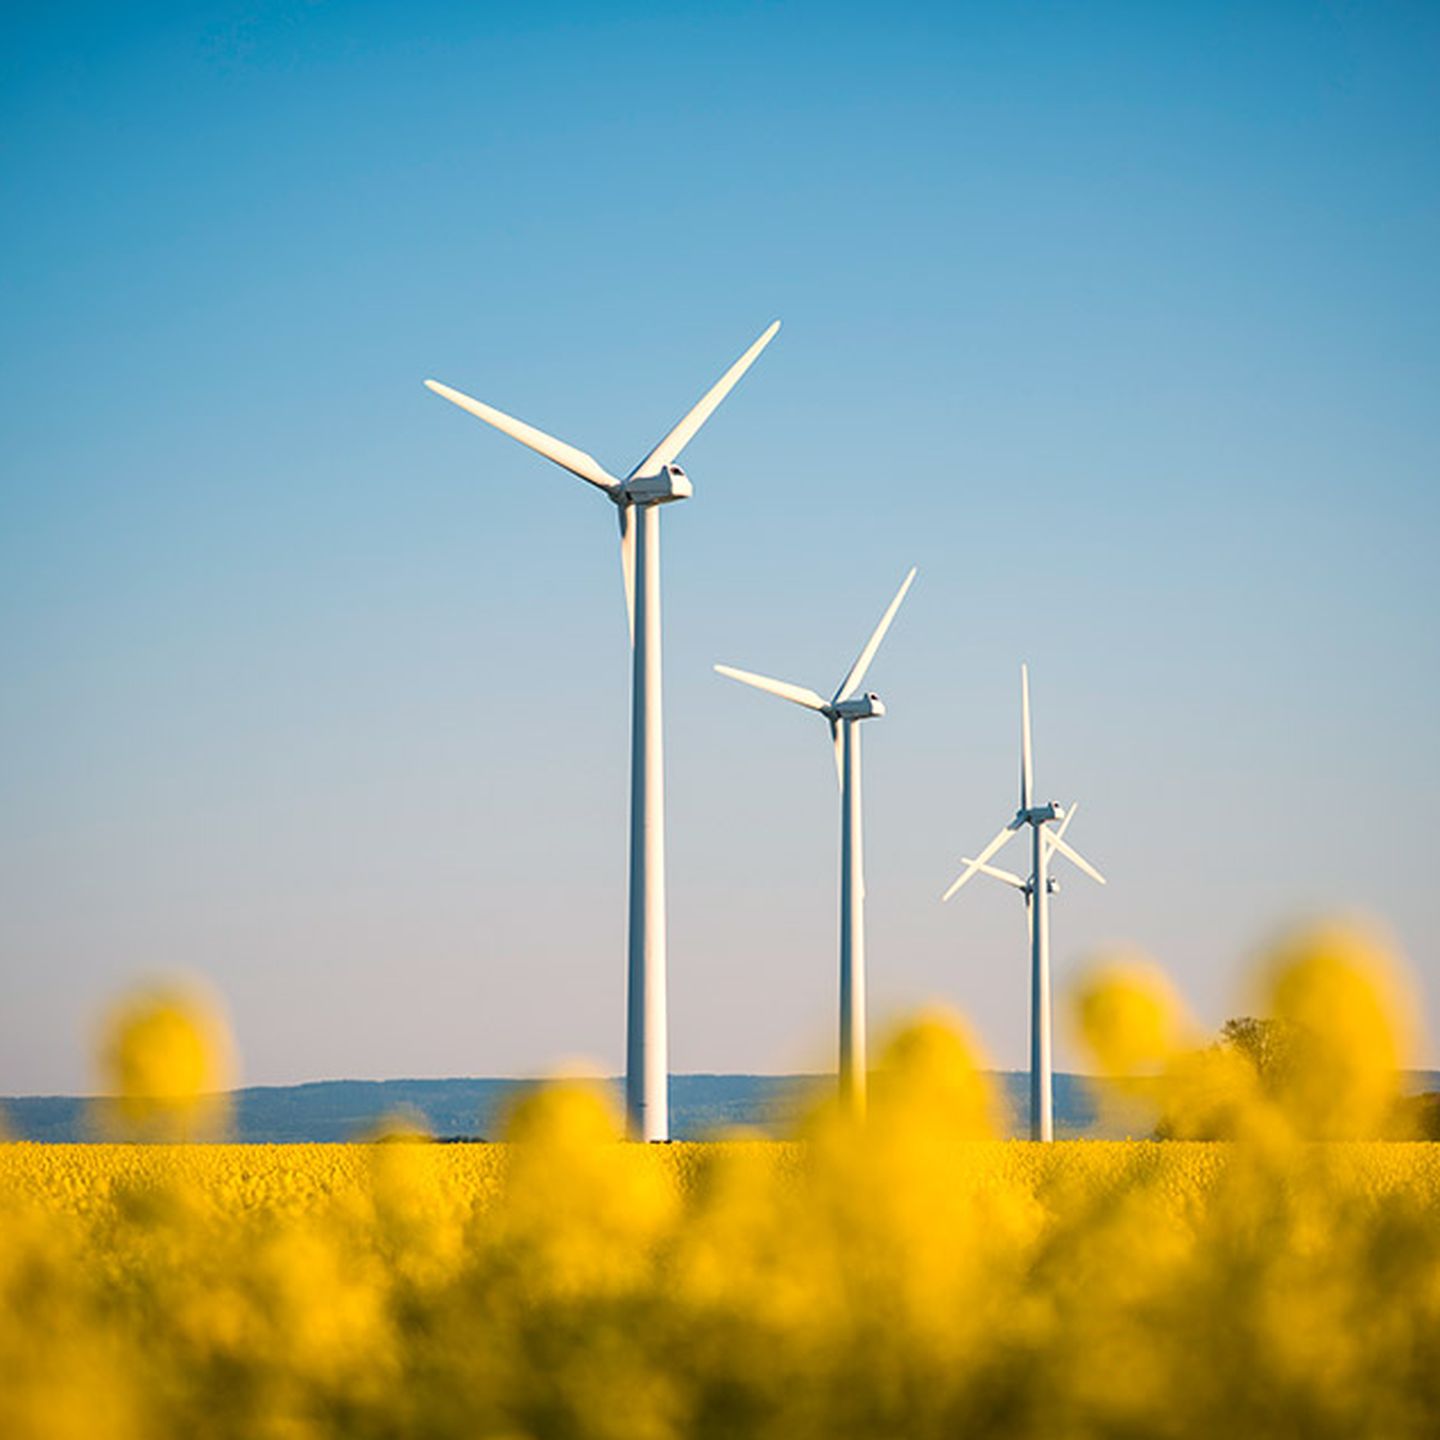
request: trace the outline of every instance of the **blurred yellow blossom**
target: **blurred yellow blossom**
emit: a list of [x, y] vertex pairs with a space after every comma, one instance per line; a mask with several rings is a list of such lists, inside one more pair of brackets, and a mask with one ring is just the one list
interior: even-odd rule
[[172, 982], [143, 986], [123, 995], [104, 1019], [99, 1048], [100, 1087], [106, 1099], [101, 1118], [107, 1127], [134, 1138], [205, 1139], [223, 1130], [228, 1116], [228, 1089], [233, 1083], [232, 1048], [228, 1026], [218, 1003], [197, 984]]
[[1370, 1138], [1378, 1133], [1397, 1096], [1397, 1070], [1405, 1059], [1407, 1011], [1393, 958], [1378, 940], [1354, 925], [1332, 923], [1296, 930], [1279, 941], [1267, 959], [1264, 976], [1270, 1012], [1288, 1026], [1293, 1053], [1278, 1085], [1278, 1100], [1301, 1133], [1322, 1138]]
[[1171, 1059], [1182, 1040], [1185, 1023], [1183, 1008], [1165, 974], [1148, 960], [1133, 957], [1107, 960], [1084, 971], [1073, 995], [1074, 1020], [1082, 1042], [1104, 1076], [1128, 1077], [1155, 1072]]

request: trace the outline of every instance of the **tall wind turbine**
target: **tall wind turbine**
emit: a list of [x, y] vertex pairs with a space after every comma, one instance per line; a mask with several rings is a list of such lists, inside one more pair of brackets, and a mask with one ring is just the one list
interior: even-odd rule
[[602, 491], [617, 506], [623, 576], [632, 647], [631, 807], [629, 869], [626, 1104], [631, 1137], [651, 1141], [668, 1139], [668, 1106], [660, 566], [660, 506], [692, 496], [692, 483], [675, 460], [780, 329], [776, 320], [766, 330], [623, 480], [608, 472], [593, 456], [445, 385], [429, 379], [424, 383], [433, 391]]
[[[1032, 1141], [1053, 1140], [1053, 1107], [1049, 933], [1049, 897], [1059, 889], [1058, 882], [1047, 873], [1050, 854], [1059, 852], [1099, 884], [1107, 883], [1099, 871], [1065, 841], [1064, 835], [1079, 805], [1072, 805], [1067, 811], [1053, 801], [1040, 806], [1033, 803], [1033, 773], [1028, 668], [1022, 665], [1020, 805], [1014, 817], [973, 860], [963, 859], [965, 868], [941, 898], [947, 902], [975, 873], [982, 873], [1018, 889], [1024, 897], [1030, 934], [1032, 965], [1030, 1127]], [[1031, 873], [1026, 879], [989, 863], [1011, 837], [1028, 824], [1031, 828]], [[1053, 822], [1060, 822], [1055, 830], [1045, 828]]]
[[866, 1096], [866, 1027], [863, 847], [861, 801], [860, 721], [885, 715], [885, 707], [875, 692], [859, 692], [863, 679], [915, 576], [912, 568], [848, 673], [828, 701], [811, 689], [724, 665], [713, 667], [721, 674], [819, 713], [828, 721], [841, 793], [839, 1082], [842, 1100], [856, 1115], [863, 1115]]

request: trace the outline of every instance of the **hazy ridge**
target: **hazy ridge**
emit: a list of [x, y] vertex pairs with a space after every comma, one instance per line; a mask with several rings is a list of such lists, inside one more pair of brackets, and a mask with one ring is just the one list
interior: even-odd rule
[[[332, 1080], [285, 1086], [247, 1087], [234, 1092], [232, 1138], [246, 1143], [339, 1142], [373, 1133], [386, 1117], [402, 1114], [423, 1122], [437, 1137], [492, 1138], [499, 1136], [506, 1107], [535, 1082], [515, 1079], [448, 1078], [374, 1081]], [[833, 1076], [803, 1074], [778, 1076], [696, 1074], [671, 1077], [671, 1129], [676, 1139], [699, 1139], [737, 1126], [776, 1135], [789, 1131], [812, 1098], [834, 1084]], [[10, 1139], [61, 1143], [95, 1138], [88, 1119], [89, 1100], [73, 1095], [0, 1098], [0, 1124]], [[1057, 1134], [1121, 1139], [1128, 1133], [1144, 1134], [1144, 1119], [1118, 1105], [1101, 1106], [1098, 1083], [1089, 1077], [1060, 1072], [1054, 1076]], [[1013, 1135], [1024, 1134], [1029, 1077], [1024, 1072], [992, 1072]], [[1406, 1071], [1402, 1080], [1405, 1092], [1440, 1091], [1440, 1071]]]

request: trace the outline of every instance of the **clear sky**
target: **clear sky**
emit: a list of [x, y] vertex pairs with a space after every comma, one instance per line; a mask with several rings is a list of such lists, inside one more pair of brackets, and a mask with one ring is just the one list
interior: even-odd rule
[[872, 1019], [936, 998], [965, 1010], [999, 1064], [1024, 1064], [1028, 993], [1022, 906], [1003, 887], [976, 883], [943, 908], [938, 893], [1014, 807], [1019, 662], [1032, 665], [1039, 792], [1084, 803], [1070, 835], [1111, 877], [1104, 891], [1070, 874], [1053, 911], [1058, 987], [1096, 947], [1121, 941], [1153, 953], [1212, 1025], [1244, 1006], [1237, 977], [1266, 934], [1292, 918], [1337, 910], [1379, 916], [1406, 949], [1427, 993], [1428, 1061], [1439, 1062], [1440, 623], [1440, 9], [1432, 4], [460, 5], [250, 2], [6, 7], [0, 25], [0, 435], [0, 1094], [83, 1087], [90, 1029], [105, 997], [139, 974], [198, 970], [228, 997], [249, 1080], [536, 1072], [570, 1056], [621, 1066], [629, 662], [611, 506], [587, 488], [422, 389], [436, 375], [628, 469], [773, 317], [782, 333], [683, 457], [697, 495], [665, 516], [672, 1068], [779, 1071], [834, 1063], [837, 803], [823, 724], [711, 674], [717, 659], [832, 689], [910, 564], [920, 575], [871, 674], [890, 711], [865, 734]]

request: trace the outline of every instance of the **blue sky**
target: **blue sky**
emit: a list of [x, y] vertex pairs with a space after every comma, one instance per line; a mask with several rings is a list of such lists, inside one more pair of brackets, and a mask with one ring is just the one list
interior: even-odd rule
[[1024, 1063], [1027, 992], [1021, 907], [999, 886], [936, 903], [958, 857], [988, 837], [1013, 807], [1018, 663], [1032, 665], [1039, 790], [1084, 803], [1072, 834], [1112, 883], [1068, 882], [1054, 913], [1058, 986], [1099, 946], [1138, 945], [1170, 969], [1209, 1025], [1241, 1008], [1243, 966], [1277, 924], [1339, 909], [1387, 924], [1420, 974], [1431, 1036], [1440, 1034], [1439, 898], [1428, 844], [1440, 795], [1440, 524], [1440, 13], [1429, 5], [577, 6], [258, 4], [11, 7], [0, 22], [0, 268], [6, 342], [0, 352], [0, 1093], [83, 1086], [90, 1027], [105, 997], [140, 973], [197, 969], [227, 994], [250, 1080], [536, 1071], [575, 1054], [618, 1068], [622, 1052], [628, 657], [610, 506], [421, 388], [434, 374], [628, 468], [772, 317], [784, 330], [684, 457], [697, 495], [665, 524], [673, 1067], [679, 1071], [812, 1068], [833, 1061], [836, 804], [823, 726], [712, 676], [715, 659], [833, 687], [910, 563], [921, 575], [871, 675], [891, 711], [865, 738], [872, 1015], [941, 999], [967, 1012], [998, 1063]]

